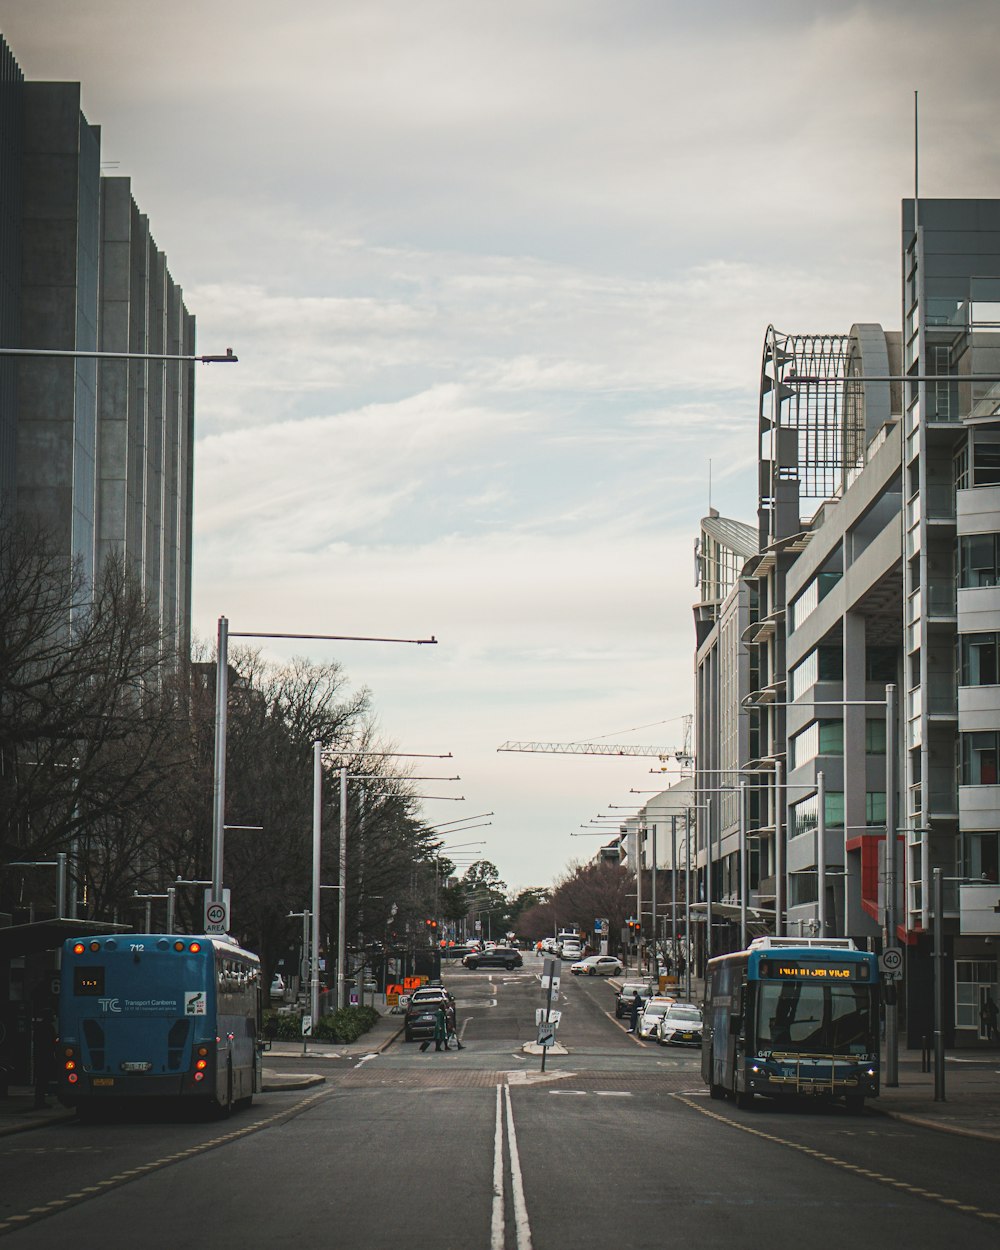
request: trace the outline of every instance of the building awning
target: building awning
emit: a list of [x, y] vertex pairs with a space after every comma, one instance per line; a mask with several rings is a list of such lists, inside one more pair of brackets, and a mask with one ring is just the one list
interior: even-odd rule
[[93, 936], [134, 931], [133, 925], [69, 918], [55, 918], [42, 921], [0, 928], [0, 960], [59, 948], [66, 939], [77, 936]]

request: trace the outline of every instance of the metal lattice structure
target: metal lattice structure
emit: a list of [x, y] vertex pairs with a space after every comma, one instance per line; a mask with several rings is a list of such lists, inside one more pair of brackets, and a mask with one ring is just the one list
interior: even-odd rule
[[804, 500], [821, 501], [833, 496], [842, 484], [844, 447], [844, 382], [848, 356], [849, 336], [845, 334], [785, 334], [770, 326], [765, 336], [759, 398], [760, 466], [759, 499], [760, 540], [762, 547], [799, 529], [799, 501]]

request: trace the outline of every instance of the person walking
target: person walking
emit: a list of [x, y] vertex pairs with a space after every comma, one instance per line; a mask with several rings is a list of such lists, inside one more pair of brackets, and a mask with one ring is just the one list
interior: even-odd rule
[[641, 1009], [641, 999], [637, 989], [633, 994], [633, 998], [630, 1011], [630, 1027], [628, 1031], [634, 1034], [637, 1032], [639, 1016]]
[[439, 1003], [436, 1010], [435, 1015], [434, 1038], [436, 1051], [441, 1051], [443, 1043], [447, 1050], [447, 1041], [448, 1031], [446, 1014], [443, 1005]]
[[986, 1035], [986, 1040], [993, 1042], [997, 1040], [998, 1022], [998, 1006], [988, 991], [980, 1009], [981, 1025], [981, 1031]]

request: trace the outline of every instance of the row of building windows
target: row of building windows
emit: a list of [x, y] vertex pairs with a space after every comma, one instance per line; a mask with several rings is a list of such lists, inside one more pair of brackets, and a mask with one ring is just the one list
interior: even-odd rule
[[[789, 689], [791, 701], [795, 701], [817, 682], [830, 681], [841, 681], [843, 677], [843, 653], [840, 645], [822, 644], [809, 653], [789, 674]], [[865, 649], [865, 678], [866, 682], [889, 683], [898, 681], [896, 648], [888, 646], [873, 646]]]
[[793, 602], [791, 613], [791, 631], [797, 630], [818, 605], [841, 579], [843, 575], [839, 572], [820, 572], [812, 579], [804, 590]]
[[[818, 826], [819, 803], [817, 793], [792, 806], [789, 832], [791, 837], [797, 837], [815, 830]], [[865, 793], [865, 825], [876, 827], [884, 826], [886, 819], [886, 797], [884, 791]], [[844, 793], [839, 791], [827, 791], [825, 797], [826, 829], [844, 827]]]
[[[819, 756], [842, 756], [844, 752], [844, 723], [842, 719], [823, 719], [813, 722], [804, 730], [789, 740], [789, 768], [796, 768]], [[865, 723], [865, 755], [884, 755], [886, 750], [886, 724], [884, 719], [868, 719]]]

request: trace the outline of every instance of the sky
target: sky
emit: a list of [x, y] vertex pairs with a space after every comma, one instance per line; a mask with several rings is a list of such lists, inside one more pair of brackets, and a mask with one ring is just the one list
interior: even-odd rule
[[101, 129], [105, 173], [126, 176], [197, 322], [199, 351], [235, 350], [240, 364], [199, 368], [196, 407], [194, 630], [211, 644], [221, 614], [234, 630], [440, 639], [437, 647], [371, 643], [266, 644], [265, 654], [340, 660], [355, 685], [369, 687], [382, 736], [400, 752], [454, 754], [452, 761], [415, 761], [420, 771], [462, 780], [421, 784], [422, 809], [429, 825], [492, 811], [488, 826], [449, 841], [492, 860], [512, 889], [550, 883], [604, 840], [582, 828], [599, 813], [626, 813], [663, 782], [657, 759], [497, 753], [506, 739], [680, 746], [693, 701], [694, 538], [709, 507], [752, 524], [756, 510], [756, 404], [764, 331], [846, 333], [855, 321], [900, 326], [899, 202], [914, 191], [914, 91], [920, 98], [920, 195], [1000, 197], [995, 0], [905, 0], [818, 4], [803, 0], [531, 0], [299, 0], [293, 7], [253, 0], [0, 0], [0, 26], [27, 78], [81, 81], [84, 114]]

